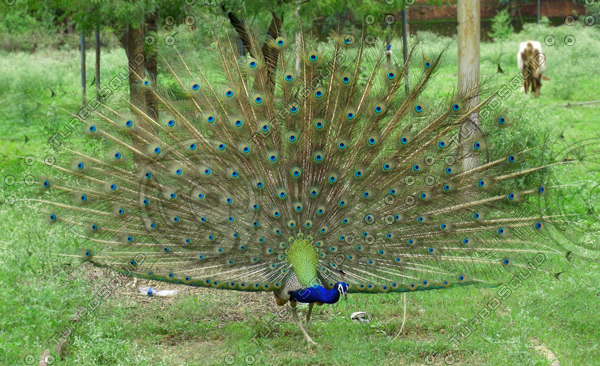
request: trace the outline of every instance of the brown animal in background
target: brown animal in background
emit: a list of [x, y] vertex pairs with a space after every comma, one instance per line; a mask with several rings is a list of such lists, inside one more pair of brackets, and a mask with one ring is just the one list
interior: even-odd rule
[[519, 51], [517, 55], [518, 66], [523, 74], [523, 89], [526, 94], [531, 86], [531, 91], [536, 98], [540, 96], [541, 82], [542, 79], [549, 80], [548, 78], [543, 76], [546, 66], [546, 59], [541, 47], [540, 42], [534, 41], [521, 42]]

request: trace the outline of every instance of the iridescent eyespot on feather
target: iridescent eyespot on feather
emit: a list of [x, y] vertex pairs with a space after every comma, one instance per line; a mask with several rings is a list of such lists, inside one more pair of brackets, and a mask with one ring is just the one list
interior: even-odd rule
[[198, 146], [194, 143], [191, 143], [193, 144], [190, 144], [188, 148], [190, 149], [188, 150], [195, 151], [197, 147]]
[[155, 154], [159, 154], [161, 152], [161, 148], [159, 147], [155, 147], [153, 150], [153, 151]]
[[315, 62], [318, 60], [318, 54], [314, 51], [313, 51], [308, 54], [308, 59], [309, 61], [314, 63]]
[[455, 111], [455, 112], [460, 110], [460, 105], [456, 103], [455, 102], [452, 106], [452, 110]]
[[324, 156], [322, 152], [317, 152], [312, 156], [314, 157], [314, 161], [318, 163], [322, 162], [324, 158]]
[[321, 97], [322, 99], [323, 94], [324, 94], [322, 90], [316, 90], [314, 94], [316, 98], [320, 99]]
[[323, 129], [324, 125], [323, 121], [317, 120], [314, 125], [317, 130], [319, 130]]
[[538, 189], [538, 192], [541, 194], [545, 192], [545, 188], [544, 186], [540, 186]]
[[288, 132], [288, 137], [287, 137], [289, 142], [292, 143], [296, 142], [298, 138], [296, 133], [294, 132], [290, 132], [289, 134]]
[[85, 168], [85, 164], [83, 162], [79, 162], [76, 164], [76, 168], [79, 170], [83, 170]]
[[254, 102], [259, 105], [262, 104], [263, 100], [264, 99], [260, 96], [256, 96], [254, 99]]
[[387, 171], [386, 172], [390, 170], [391, 169], [391, 165], [388, 163], [384, 163], [382, 167], [383, 171]]
[[515, 162], [516, 159], [514, 155], [513, 156], [512, 154], [508, 156], [507, 161], [510, 163]]
[[537, 222], [535, 225], [535, 228], [538, 229], [538, 230], [543, 228], [543, 224], [541, 222]]
[[214, 123], [215, 119], [214, 115], [210, 115], [206, 117], [206, 121], [210, 124]]
[[113, 191], [117, 190], [117, 185], [113, 183], [113, 184], [110, 185], [109, 188], [112, 192]]
[[415, 243], [414, 239], [410, 239], [407, 241], [409, 245], [413, 245]]
[[446, 147], [446, 145], [445, 141], [441, 140], [443, 141], [439, 141], [438, 143], [438, 147], [440, 148], [442, 148]]
[[227, 89], [225, 92], [225, 96], [228, 98], [232, 98], [234, 95], [234, 91], [231, 89]]
[[211, 171], [209, 168], [206, 168], [204, 171], [204, 175], [206, 176], [210, 176], [212, 172]]
[[89, 127], [89, 131], [93, 133], [94, 132], [96, 131], [96, 127], [93, 125], [92, 125]]
[[348, 112], [346, 113], [346, 117], [348, 120], [352, 120], [354, 117], [354, 113], [352, 112]]
[[256, 68], [257, 66], [257, 61], [254, 59], [250, 59], [248, 62], [248, 67], [252, 69]]
[[425, 68], [430, 68], [431, 66], [431, 64], [428, 60], [425, 64]]
[[451, 190], [451, 186], [449, 184], [445, 184], [443, 187], [443, 190], [446, 191], [446, 192]]
[[420, 166], [418, 164], [414, 164], [412, 168], [414, 170], [412, 171], [418, 172], [420, 170]]
[[167, 126], [172, 127], [174, 127], [176, 123], [175, 122], [173, 119], [171, 119], [167, 121]]
[[379, 106], [375, 106], [374, 108], [374, 112], [377, 114], [380, 114], [383, 110], [383, 108], [382, 107], [378, 105]]
[[446, 167], [445, 170], [446, 174], [451, 174], [453, 171], [451, 167]]
[[470, 244], [469, 243], [469, 239], [468, 238], [464, 238], [466, 239], [463, 239], [462, 243], [466, 245]]
[[378, 140], [374, 137], [369, 137], [367, 141], [368, 145], [371, 146], [375, 145], [377, 141]]
[[116, 152], [113, 156], [115, 160], [116, 159], [117, 160], [121, 158], [121, 154], [120, 152]]
[[407, 144], [408, 140], [406, 137], [403, 137], [400, 139], [400, 143], [404, 145], [405, 144]]
[[423, 111], [423, 107], [420, 105], [416, 105], [414, 108], [415, 112], [419, 113]]
[[345, 207], [347, 205], [346, 201], [345, 201], [342, 199], [338, 201], [338, 206], [341, 207]]
[[290, 174], [295, 178], [299, 178], [302, 174], [302, 169], [299, 167], [294, 167], [290, 170]]
[[388, 71], [386, 75], [389, 80], [394, 80], [396, 76], [396, 74], [394, 72], [390, 71], [389, 73]]
[[144, 174], [144, 178], [149, 179], [153, 176], [152, 175], [151, 172], [147, 172]]
[[475, 219], [479, 219], [480, 218], [480, 214], [476, 212], [476, 213], [473, 214], [473, 218]]
[[501, 116], [501, 117], [498, 118], [498, 124], [503, 125], [507, 122], [506, 121], [505, 118]]
[[480, 187], [484, 187], [485, 185], [485, 180], [482, 179], [478, 181], [477, 185]]
[[509, 193], [507, 196], [508, 199], [510, 200], [514, 200], [516, 197], [517, 196], [513, 193]]
[[337, 180], [338, 179], [337, 174], [333, 173], [329, 175], [328, 178], [329, 183], [335, 183]]
[[473, 145], [473, 148], [477, 150], [478, 150], [482, 147], [481, 146], [480, 142], [476, 141]]
[[346, 144], [343, 142], [339, 142], [338, 145], [337, 144], [339, 150], [344, 150], [346, 148]]
[[194, 83], [191, 85], [191, 89], [194, 91], [197, 91], [199, 89], [199, 85], [198, 83]]
[[502, 264], [506, 266], [510, 264], [511, 263], [510, 259], [507, 258], [503, 260], [502, 263]]
[[124, 124], [127, 128], [128, 128], [132, 127], [134, 123], [133, 121], [129, 119], [130, 120], [126, 120]]
[[350, 82], [350, 77], [346, 76], [342, 77], [342, 83], [347, 84], [351, 83]]
[[463, 282], [465, 280], [465, 276], [464, 275], [460, 275], [458, 278], [459, 283], [460, 282]]
[[315, 187], [311, 189], [310, 192], [311, 197], [317, 197], [319, 193], [319, 189]]
[[267, 123], [262, 123], [260, 126], [260, 128], [261, 132], [265, 134], [269, 132], [270, 128], [269, 124]]
[[286, 42], [285, 43], [285, 38], [281, 37], [279, 37], [275, 39], [275, 42], [276, 46], [281, 47], [283, 47], [284, 46]]
[[505, 233], [504, 227], [503, 229], [502, 227], [497, 230], [498, 234], [502, 235], [503, 234]]
[[358, 169], [357, 169], [354, 174], [356, 178], [360, 178], [364, 175], [363, 174], [362, 170]]
[[345, 45], [351, 45], [353, 44], [355, 39], [353, 35], [348, 34], [343, 37], [343, 41]]
[[44, 188], [50, 187], [51, 184], [50, 183], [48, 180], [44, 180], [42, 184]]
[[234, 122], [235, 127], [242, 127], [243, 123], [244, 122], [240, 119], [236, 119]]
[[286, 73], [284, 76], [285, 81], [290, 82], [292, 82], [294, 78], [293, 74], [289, 73]]
[[251, 150], [250, 146], [243, 144], [245, 145], [241, 145], [240, 149], [243, 155], [249, 155], [251, 151]]

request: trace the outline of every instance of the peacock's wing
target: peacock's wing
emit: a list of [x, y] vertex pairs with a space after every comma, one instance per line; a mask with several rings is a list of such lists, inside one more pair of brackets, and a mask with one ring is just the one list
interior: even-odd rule
[[[539, 173], [544, 167], [536, 167], [531, 150], [498, 151], [489, 144], [487, 134], [499, 134], [510, 125], [509, 119], [479, 105], [472, 108], [457, 98], [426, 104], [422, 95], [426, 88], [435, 88], [432, 77], [440, 58], [429, 61], [412, 77], [416, 80], [409, 95], [404, 95], [404, 67], [387, 67], [382, 47], [370, 47], [363, 36], [335, 36], [329, 44], [303, 43], [296, 54], [284, 37], [268, 41], [277, 61], [274, 74], [253, 40], [251, 56], [240, 61], [229, 37], [216, 43], [212, 54], [219, 67], [181, 57], [164, 63], [174, 82], [170, 93], [159, 92], [140, 76], [140, 85], [159, 101], [159, 119], [131, 105], [132, 113], [119, 112], [107, 107], [88, 119], [77, 116], [90, 138], [97, 137], [102, 148], [87, 154], [71, 149], [43, 183], [50, 222], [64, 222], [89, 243], [83, 256], [95, 264], [158, 280], [227, 289], [267, 291], [281, 289], [293, 271], [304, 287], [317, 275], [325, 285], [344, 280], [350, 284], [350, 291], [381, 292], [493, 283], [509, 277], [513, 269], [523, 269], [561, 252], [543, 239], [546, 218], [533, 210], [535, 198], [548, 189], [530, 175]], [[458, 136], [472, 112], [482, 111], [482, 130]], [[288, 256], [295, 244], [309, 242], [315, 252]], [[462, 167], [474, 161], [481, 164], [471, 170]]]

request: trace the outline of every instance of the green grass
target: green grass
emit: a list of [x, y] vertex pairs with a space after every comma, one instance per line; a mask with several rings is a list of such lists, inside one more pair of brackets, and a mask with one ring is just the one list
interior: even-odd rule
[[[320, 346], [308, 349], [287, 310], [276, 307], [271, 295], [240, 293], [154, 284], [161, 288], [179, 288], [180, 294], [173, 298], [149, 298], [137, 294], [137, 288], [148, 281], [127, 281], [98, 302], [102, 287], [108, 284], [112, 274], [57, 255], [74, 252], [81, 244], [63, 227], [48, 227], [40, 218], [40, 206], [29, 203], [11, 204], [11, 197], [31, 196], [31, 189], [22, 180], [42, 173], [41, 165], [27, 166], [21, 157], [33, 155], [42, 160], [48, 136], [70, 120], [63, 110], [75, 111], [80, 103], [78, 52], [45, 50], [37, 53], [0, 53], [0, 141], [0, 179], [0, 355], [0, 365], [37, 364], [43, 351], [48, 348], [56, 358], [57, 350], [48, 341], [55, 333], [73, 329], [54, 364], [77, 365], [117, 364], [128, 365], [218, 364], [335, 365], [461, 364], [466, 365], [550, 365], [546, 350], [550, 350], [562, 365], [600, 364], [598, 315], [600, 311], [600, 267], [575, 255], [558, 282], [553, 276], [542, 272], [520, 286], [477, 325], [470, 335], [455, 346], [448, 339], [454, 334], [461, 334], [498, 293], [497, 289], [464, 288], [443, 292], [408, 293], [407, 314], [404, 330], [397, 336], [403, 321], [402, 295], [350, 295], [348, 300], [331, 306], [315, 307], [310, 333]], [[549, 153], [557, 153], [580, 139], [598, 138], [600, 104], [567, 108], [560, 104], [600, 99], [600, 64], [594, 60], [600, 45], [599, 29], [565, 26], [558, 28], [526, 27], [523, 32], [500, 44], [483, 43], [481, 50], [481, 75], [488, 91], [503, 86], [517, 73], [515, 55], [520, 40], [574, 34], [577, 40], [574, 46], [557, 45], [544, 48], [548, 59], [547, 75], [552, 80], [544, 83], [539, 100], [515, 92], [505, 103], [521, 136], [549, 134]], [[424, 34], [420, 37], [422, 50], [431, 57], [448, 47], [437, 77], [425, 95], [434, 101], [438, 95], [448, 96], [456, 85], [456, 40]], [[598, 180], [598, 171], [584, 165], [558, 171], [561, 182], [590, 181], [580, 190], [588, 192]], [[102, 82], [107, 82], [127, 65], [123, 50], [103, 52]], [[598, 236], [592, 232], [582, 232], [570, 242], [585, 241], [598, 248]], [[353, 311], [367, 311], [372, 321], [368, 323], [355, 323], [348, 319]], [[70, 320], [83, 307], [96, 310], [83, 312], [78, 320]], [[565, 198], [567, 205], [577, 206], [577, 196]], [[93, 70], [93, 52], [89, 53], [87, 70]], [[499, 59], [505, 74], [495, 73]], [[9, 174], [18, 180], [14, 185], [5, 179]]]

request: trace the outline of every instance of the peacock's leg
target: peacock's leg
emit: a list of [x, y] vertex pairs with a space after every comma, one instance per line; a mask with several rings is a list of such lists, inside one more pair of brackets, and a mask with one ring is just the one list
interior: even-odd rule
[[292, 313], [294, 320], [299, 326], [303, 334], [305, 339], [309, 345], [316, 345], [317, 343], [312, 340], [304, 328], [299, 319], [297, 314], [296, 305], [296, 301], [290, 301], [290, 305], [292, 310]]
[[308, 327], [308, 325], [310, 320], [311, 314], [314, 304], [315, 303], [309, 303], [308, 307], [308, 311], [306, 317], [306, 321]]

